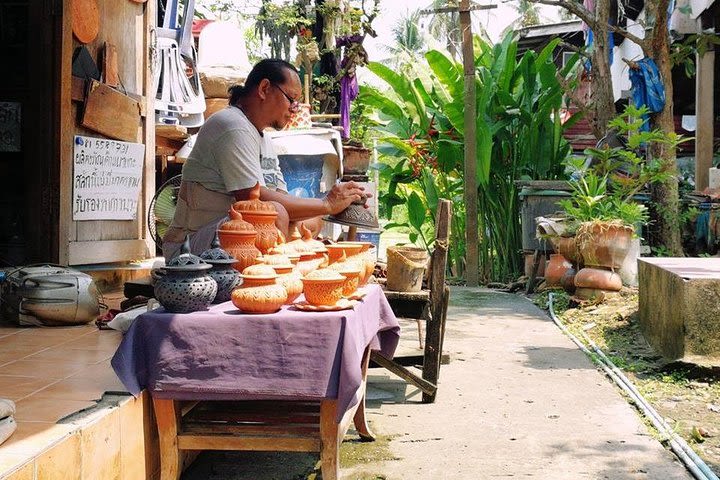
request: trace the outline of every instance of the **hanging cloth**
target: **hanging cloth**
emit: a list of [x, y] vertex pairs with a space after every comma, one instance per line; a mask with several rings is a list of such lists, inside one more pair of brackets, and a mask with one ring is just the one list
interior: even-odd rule
[[[665, 105], [665, 93], [664, 86], [655, 62], [649, 58], [644, 58], [636, 62], [638, 68], [631, 68], [629, 74], [632, 86], [632, 95], [633, 101], [636, 107], [646, 106], [650, 113], [656, 113], [661, 111]], [[641, 131], [649, 131], [649, 116], [645, 114], [643, 123], [641, 127]]]

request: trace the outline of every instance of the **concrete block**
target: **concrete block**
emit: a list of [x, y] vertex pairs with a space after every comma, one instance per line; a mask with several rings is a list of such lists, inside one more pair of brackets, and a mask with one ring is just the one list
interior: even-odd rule
[[638, 262], [639, 286], [639, 322], [643, 335], [656, 351], [668, 360], [681, 360], [711, 366], [720, 366], [720, 258], [640, 258]]

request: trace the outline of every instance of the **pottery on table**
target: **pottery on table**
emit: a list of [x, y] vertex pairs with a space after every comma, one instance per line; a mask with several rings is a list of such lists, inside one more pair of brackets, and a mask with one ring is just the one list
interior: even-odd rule
[[226, 251], [238, 261], [233, 266], [237, 271], [241, 272], [246, 268], [256, 262], [256, 259], [261, 253], [255, 245], [255, 241], [257, 233], [252, 224], [243, 220], [243, 216], [231, 205], [229, 212], [230, 220], [220, 225], [217, 232], [222, 247]]
[[352, 269], [355, 265], [349, 265], [347, 269], [343, 269], [338, 271], [345, 279], [343, 286], [342, 293], [344, 297], [348, 297], [352, 295], [356, 292], [359, 287], [359, 283], [361, 275], [361, 271], [358, 269]]
[[375, 268], [375, 260], [374, 256], [370, 250], [370, 247], [373, 246], [372, 242], [365, 242], [354, 241], [350, 242], [339, 242], [340, 246], [353, 245], [360, 245], [360, 251], [356, 254], [350, 257], [356, 257], [361, 259], [364, 266], [364, 273], [361, 277], [360, 284], [361, 286], [366, 284], [373, 273]]
[[253, 225], [257, 233], [255, 240], [255, 245], [263, 254], [266, 253], [277, 244], [279, 237], [279, 231], [275, 225], [275, 221], [278, 215], [276, 208], [271, 202], [260, 201], [260, 186], [258, 182], [250, 191], [248, 200], [237, 201], [233, 204], [233, 208], [239, 212], [245, 220]]
[[155, 281], [154, 290], [155, 297], [167, 311], [175, 313], [190, 313], [196, 311], [206, 310], [216, 296], [218, 287], [216, 282], [207, 272], [213, 267], [197, 256], [190, 253], [189, 237], [186, 237], [185, 241], [181, 247], [181, 253], [170, 261], [160, 272]]
[[287, 292], [287, 298], [284, 304], [292, 304], [300, 295], [303, 291], [303, 287], [302, 278], [299, 272], [295, 270], [293, 265], [288, 262], [287, 264], [275, 264], [271, 265], [274, 270], [278, 274], [277, 283], [283, 286]]
[[230, 300], [232, 291], [240, 282], [239, 272], [232, 267], [238, 261], [221, 247], [217, 231], [211, 244], [211, 248], [201, 253], [200, 258], [213, 267], [207, 272], [216, 282], [218, 286], [216, 296], [212, 303], [222, 303]]
[[281, 285], [277, 283], [278, 276], [272, 266], [259, 264], [247, 267], [241, 275], [242, 281], [240, 287], [232, 291], [231, 300], [234, 306], [244, 313], [273, 313], [278, 311], [286, 301], [288, 296], [287, 290]]
[[320, 265], [324, 261], [323, 257], [310, 251], [300, 253], [300, 257], [297, 266], [298, 270], [303, 277], [314, 271], [318, 269]]
[[343, 287], [346, 281], [345, 277], [336, 271], [328, 269], [321, 269], [309, 273], [302, 278], [304, 289], [305, 298], [307, 302], [313, 305], [335, 305], [343, 296]]

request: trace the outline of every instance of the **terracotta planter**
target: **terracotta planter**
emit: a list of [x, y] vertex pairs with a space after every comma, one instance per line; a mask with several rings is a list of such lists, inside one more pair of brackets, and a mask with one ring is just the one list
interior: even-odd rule
[[560, 280], [560, 284], [567, 293], [572, 294], [575, 292], [576, 288], [575, 281], [574, 283], [575, 277], [577, 272], [573, 266], [566, 270]]
[[345, 145], [343, 148], [343, 173], [347, 175], [364, 175], [367, 171], [369, 167], [371, 155], [371, 151], [368, 148]]
[[545, 274], [544, 276], [546, 285], [550, 287], [556, 286], [560, 286], [562, 277], [568, 269], [572, 268], [572, 264], [561, 254], [551, 254], [545, 269]]
[[336, 304], [343, 296], [343, 289], [346, 279], [338, 272], [327, 269], [313, 271], [301, 279], [304, 287], [305, 298], [307, 302], [313, 305], [322, 305], [331, 306]]
[[249, 200], [235, 202], [232, 207], [243, 216], [244, 220], [252, 224], [257, 232], [255, 242], [255, 246], [264, 254], [277, 244], [279, 236], [279, 231], [275, 225], [275, 221], [278, 215], [275, 206], [269, 202], [260, 201], [260, 187], [259, 182], [250, 192]]
[[256, 258], [260, 255], [260, 251], [255, 247], [256, 231], [250, 223], [243, 221], [243, 216], [231, 206], [229, 213], [230, 217], [229, 221], [222, 224], [217, 231], [222, 248], [237, 260], [237, 263], [233, 264], [233, 268], [241, 272], [247, 267], [256, 263]]
[[620, 268], [631, 247], [631, 241], [634, 230], [630, 227], [618, 224], [602, 222], [589, 222], [582, 224], [578, 231], [576, 241], [585, 266], [600, 267], [611, 269]]
[[575, 283], [576, 287], [581, 288], [597, 289], [609, 291], [619, 291], [622, 287], [622, 281], [620, 276], [616, 273], [609, 270], [586, 267], [577, 272], [575, 279]]
[[574, 237], [551, 237], [551, 242], [555, 251], [560, 254], [574, 265], [579, 265], [581, 262], [581, 256], [576, 242], [576, 238]]

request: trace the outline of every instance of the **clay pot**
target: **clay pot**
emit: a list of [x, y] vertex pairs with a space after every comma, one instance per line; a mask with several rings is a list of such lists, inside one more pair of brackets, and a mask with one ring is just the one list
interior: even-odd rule
[[585, 300], [597, 302], [601, 302], [605, 299], [606, 295], [606, 291], [599, 289], [590, 288], [582, 287], [578, 287], [574, 293], [574, 298], [581, 300]]
[[256, 232], [253, 226], [249, 223], [244, 221], [242, 215], [231, 206], [229, 212], [230, 220], [220, 225], [217, 233], [222, 247], [238, 261], [232, 267], [241, 272], [247, 267], [254, 264], [260, 252], [255, 245]]
[[233, 208], [239, 212], [247, 222], [251, 223], [257, 232], [255, 240], [255, 245], [263, 254], [267, 252], [276, 245], [279, 237], [279, 232], [275, 224], [278, 213], [274, 205], [269, 202], [264, 202], [260, 200], [260, 186], [258, 182], [251, 190], [249, 196], [249, 200], [238, 201], [233, 204]]
[[576, 237], [568, 237], [552, 236], [550, 240], [556, 252], [575, 265], [579, 264], [581, 257], [576, 241]]
[[188, 313], [207, 309], [214, 299], [217, 293], [217, 282], [206, 273], [213, 267], [197, 256], [190, 253], [189, 238], [187, 237], [181, 248], [181, 254], [172, 259], [167, 265], [160, 270], [161, 274], [156, 278], [154, 289], [154, 296], [167, 311], [175, 313]]
[[303, 277], [314, 271], [318, 269], [320, 264], [322, 263], [324, 259], [313, 252], [301, 252], [299, 260], [297, 266], [298, 271]]
[[204, 261], [212, 266], [208, 273], [209, 276], [215, 280], [218, 286], [216, 296], [212, 303], [222, 303], [230, 300], [232, 291], [240, 282], [239, 272], [232, 267], [238, 261], [221, 247], [217, 231], [211, 244], [211, 248], [203, 252], [200, 256]]
[[545, 282], [548, 287], [559, 286], [562, 277], [569, 268], [572, 268], [572, 264], [561, 254], [551, 254], [544, 273]]
[[360, 285], [361, 270], [346, 269], [338, 271], [345, 279], [343, 286], [342, 293], [344, 297], [348, 297], [354, 294], [357, 290]]
[[577, 243], [585, 266], [600, 267], [611, 269], [620, 268], [631, 247], [631, 242], [634, 229], [621, 224], [602, 222], [587, 222], [582, 224], [578, 230]]
[[272, 267], [278, 275], [277, 282], [285, 288], [287, 292], [287, 298], [284, 304], [292, 304], [299, 296], [303, 291], [303, 285], [301, 276], [298, 272], [294, 270], [294, 266], [289, 263], [287, 264], [274, 264]]
[[254, 265], [246, 268], [241, 276], [242, 280], [241, 286], [233, 291], [231, 295], [231, 301], [242, 313], [273, 313], [279, 310], [286, 301], [288, 297], [287, 290], [281, 285], [277, 283], [278, 276], [273, 267], [266, 265]]
[[575, 285], [579, 288], [584, 288], [599, 289], [609, 291], [619, 291], [622, 287], [622, 281], [620, 276], [616, 273], [609, 270], [586, 267], [577, 272], [575, 279]]
[[327, 269], [322, 269], [311, 272], [302, 278], [304, 289], [305, 298], [307, 302], [313, 305], [324, 305], [331, 306], [336, 304], [343, 296], [343, 287], [346, 281], [345, 277], [339, 273], [335, 271]]
[[328, 251], [329, 259], [329, 266], [339, 261], [345, 260], [347, 257], [344, 249], [341, 245], [337, 244], [331, 244], [325, 246]]
[[560, 280], [560, 284], [567, 293], [572, 294], [575, 292], [576, 288], [575, 281], [574, 283], [575, 277], [577, 272], [573, 266], [566, 270]]

